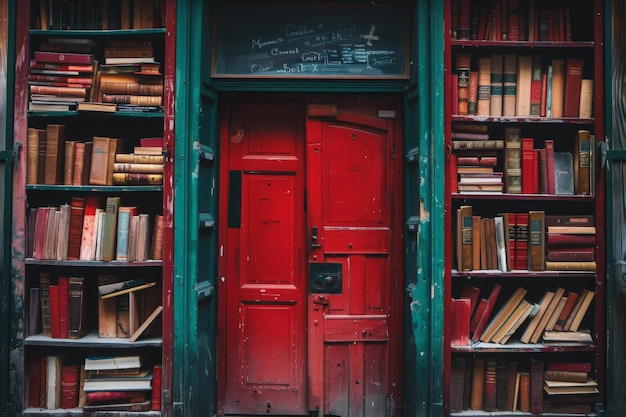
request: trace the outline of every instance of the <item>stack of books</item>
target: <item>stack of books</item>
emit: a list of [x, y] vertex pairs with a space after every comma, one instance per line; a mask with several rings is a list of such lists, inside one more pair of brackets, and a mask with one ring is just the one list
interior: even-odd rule
[[112, 179], [114, 185], [162, 185], [163, 179], [164, 159], [162, 147], [158, 146], [154, 147], [150, 146], [140, 146], [134, 148], [133, 153], [117, 153], [114, 161]]
[[489, 134], [487, 125], [462, 123], [456, 123], [453, 127], [452, 137], [453, 153], [451, 166], [456, 171], [452, 173], [453, 179], [453, 192], [468, 193], [472, 192], [491, 193], [503, 193], [503, 172], [496, 171], [499, 161], [498, 154], [504, 147], [503, 139], [492, 139]]
[[551, 270], [555, 271], [562, 270], [595, 271], [596, 267], [595, 256], [596, 233], [594, 215], [546, 215], [547, 238], [546, 245], [546, 270]]
[[592, 368], [591, 363], [585, 362], [563, 362], [549, 361], [546, 366], [544, 385], [544, 390], [546, 394], [544, 401], [544, 411], [552, 413], [585, 414], [591, 414], [593, 410], [593, 404], [598, 402], [600, 398], [597, 382], [591, 377]]
[[112, 40], [105, 48], [105, 63], [101, 65], [97, 75], [98, 85], [97, 97], [96, 101], [107, 103], [113, 103], [117, 105], [117, 111], [162, 111], [163, 99], [163, 76], [160, 70], [160, 64], [155, 61], [152, 41]]
[[114, 356], [112, 357], [86, 357], [84, 367], [86, 375], [83, 385], [83, 390], [85, 394], [85, 403], [83, 407], [83, 411], [146, 411], [151, 409], [152, 372], [142, 367], [141, 356]]
[[93, 41], [85, 39], [66, 40], [62, 39], [51, 39], [43, 44], [34, 52], [34, 56], [29, 65], [29, 91], [30, 95], [29, 110], [34, 111], [67, 111], [76, 110], [78, 103], [90, 100], [97, 62], [94, 57], [94, 48]]

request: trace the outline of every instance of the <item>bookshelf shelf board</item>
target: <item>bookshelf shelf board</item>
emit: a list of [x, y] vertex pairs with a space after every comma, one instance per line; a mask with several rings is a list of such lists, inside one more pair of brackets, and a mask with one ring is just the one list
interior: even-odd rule
[[121, 117], [148, 118], [163, 118], [164, 114], [163, 112], [147, 111], [131, 112], [127, 111], [103, 112], [69, 111], [28, 111], [28, 118], [51, 118], [84, 117], [106, 117], [110, 118]]
[[575, 346], [545, 346], [542, 344], [527, 344], [513, 341], [505, 344], [489, 343], [478, 342], [467, 346], [451, 346], [451, 351], [454, 353], [504, 353], [508, 352], [523, 353], [540, 353], [581, 352], [593, 352], [595, 349], [595, 345]]
[[[513, 412], [507, 411], [503, 411], [489, 412], [481, 410], [465, 410], [467, 411], [450, 413], [449, 415], [452, 417], [464, 417], [468, 416], [481, 417], [485, 416], [508, 417], [528, 417], [535, 416], [531, 413], [518, 411]], [[584, 414], [574, 414], [570, 413], [566, 414], [560, 413], [546, 413], [542, 415], [553, 417], [565, 417], [580, 416], [593, 417], [598, 415], [596, 413]]]
[[[40, 408], [26, 408], [20, 415], [24, 417], [33, 416], [60, 417], [69, 416], [81, 416], [85, 414], [82, 408], [64, 409], [53, 410]], [[134, 417], [150, 417], [161, 416], [161, 411], [147, 411], [143, 412], [139, 411], [127, 412], [119, 411], [102, 411], [100, 412], [89, 413], [94, 415], [109, 416], [118, 416], [116, 415], [124, 416], [131, 415]]]
[[124, 192], [162, 192], [162, 186], [96, 186], [86, 185], [82, 186], [64, 185], [47, 185], [40, 184], [36, 185], [27, 185], [26, 187], [27, 191], [43, 191], [66, 192], [70, 192], [91, 193], [95, 192], [108, 193], [115, 192], [113, 193]]
[[496, 200], [503, 201], [501, 200], [536, 201], [569, 201], [573, 203], [590, 202], [595, 201], [595, 196], [591, 195], [567, 195], [545, 194], [513, 194], [503, 193], [499, 194], [479, 193], [452, 193], [451, 195], [452, 199], [459, 200]]
[[510, 49], [511, 48], [547, 48], [551, 49], [558, 48], [594, 48], [594, 41], [562, 42], [536, 41], [533, 42], [525, 41], [492, 41], [470, 40], [451, 39], [451, 45], [455, 46], [470, 47], [498, 47]]
[[28, 34], [31, 36], [60, 37], [109, 37], [113, 36], [124, 37], [130, 36], [135, 37], [139, 35], [164, 35], [166, 32], [165, 28], [148, 28], [146, 29], [126, 29], [104, 30], [52, 30], [30, 29]]
[[454, 269], [451, 271], [452, 277], [459, 278], [478, 278], [482, 277], [491, 278], [495, 277], [500, 278], [512, 278], [535, 279], [558, 278], [595, 278], [595, 273], [588, 271], [539, 271], [517, 270], [508, 271], [492, 270], [482, 270], [466, 271], [460, 272]]
[[86, 267], [127, 268], [162, 267], [162, 260], [157, 260], [135, 261], [130, 262], [122, 261], [92, 261], [70, 260], [42, 260], [30, 258], [26, 258], [24, 262], [28, 265], [55, 266], [64, 267]]
[[488, 122], [497, 123], [523, 123], [546, 124], [566, 124], [593, 125], [596, 119], [590, 118], [564, 117], [560, 118], [544, 117], [499, 117], [491, 116], [457, 115], [452, 115], [451, 118], [453, 122], [471, 122], [484, 123]]
[[91, 333], [79, 339], [69, 339], [53, 338], [48, 336], [38, 335], [29, 336], [24, 340], [25, 345], [32, 346], [50, 346], [65, 347], [88, 348], [126, 348], [149, 347], [162, 347], [162, 337], [151, 337], [141, 338], [134, 342], [130, 342], [128, 338], [101, 338], [95, 333]]

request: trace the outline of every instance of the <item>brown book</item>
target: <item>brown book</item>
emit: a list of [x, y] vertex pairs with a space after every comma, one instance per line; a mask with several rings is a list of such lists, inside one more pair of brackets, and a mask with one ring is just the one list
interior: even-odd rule
[[28, 128], [27, 137], [27, 171], [26, 184], [38, 184], [38, 173], [39, 151], [39, 142], [40, 134], [45, 131], [41, 129], [33, 128]]
[[65, 144], [64, 166], [64, 170], [63, 185], [72, 185], [74, 172], [75, 162], [76, 141], [66, 141]]
[[[516, 332], [531, 314], [534, 308], [534, 305], [523, 299], [518, 307], [513, 313], [511, 321], [504, 324], [501, 329], [495, 337], [495, 342], [502, 344], [506, 344], [508, 341]], [[501, 337], [499, 336], [501, 331], [503, 332]]]
[[517, 194], [522, 192], [522, 167], [521, 130], [519, 127], [507, 127], [504, 134], [505, 148], [505, 177], [506, 193]]
[[545, 211], [530, 210], [529, 213], [529, 227], [528, 225], [529, 233], [528, 232], [529, 240], [529, 269], [535, 271], [541, 271], [545, 270], [545, 236], [546, 232], [545, 223]]
[[134, 164], [158, 164], [163, 165], [164, 161], [164, 155], [138, 155], [133, 153], [129, 154], [117, 153], [115, 159], [115, 163]]
[[72, 181], [72, 185], [85, 185], [89, 184], [89, 180], [93, 142], [78, 142], [76, 144], [74, 173]]
[[157, 214], [154, 219], [154, 223], [152, 237], [150, 252], [150, 259], [157, 260], [163, 260], [163, 215]]
[[565, 72], [565, 85], [563, 111], [563, 117], [579, 117], [581, 86], [583, 73], [584, 61], [579, 58], [567, 58]]
[[470, 393], [470, 401], [469, 408], [473, 410], [483, 410], [484, 390], [485, 373], [486, 359], [483, 357], [474, 357], [472, 364], [472, 375]]
[[525, 117], [530, 116], [531, 86], [532, 76], [532, 56], [517, 56], [517, 69], [516, 100], [515, 116], [520, 117]]
[[546, 331], [550, 331], [554, 330], [554, 327], [565, 307], [567, 303], [568, 297], [569, 296], [563, 295], [557, 304], [555, 309], [547, 323], [545, 329]]
[[108, 158], [107, 163], [107, 174], [106, 185], [113, 185], [113, 169], [115, 161], [115, 155], [122, 150], [122, 139], [116, 138], [111, 138], [109, 145], [109, 151], [107, 155]]
[[480, 269], [480, 253], [482, 236], [481, 229], [481, 217], [473, 215], [472, 218], [472, 266], [474, 270]]
[[496, 117], [502, 116], [503, 82], [503, 55], [499, 54], [492, 54], [491, 57], [490, 91], [490, 104], [489, 115]]
[[112, 138], [108, 137], [94, 136], [92, 142], [92, 152], [89, 181], [89, 184], [94, 185], [107, 185], [109, 156]]
[[539, 303], [535, 314], [530, 321], [528, 325], [519, 340], [523, 343], [529, 343], [531, 339], [533, 334], [539, 325], [548, 308], [554, 297], [555, 293], [552, 291], [546, 291]]
[[580, 295], [576, 292], [569, 291], [566, 304], [564, 308], [556, 322], [553, 329], [556, 331], [563, 331], [563, 327], [567, 319], [571, 313]]
[[105, 112], [110, 113], [116, 112], [117, 108], [116, 103], [112, 103], [94, 102], [90, 101], [88, 102], [84, 102], [78, 103], [77, 108], [78, 111]]
[[479, 57], [478, 68], [477, 112], [476, 114], [480, 116], [486, 116], [490, 115], [491, 80], [491, 76], [492, 72], [491, 67], [492, 67], [491, 56]]
[[86, 334], [87, 329], [85, 321], [85, 312], [84, 301], [85, 297], [84, 292], [84, 277], [69, 277], [69, 284], [68, 315], [68, 337], [71, 339], [78, 339], [82, 337]]
[[162, 97], [164, 90], [161, 77], [153, 77], [154, 79], [153, 83], [142, 83], [139, 77], [132, 81], [126, 79], [122, 79], [118, 81], [111, 77], [105, 77], [105, 81], [101, 81], [100, 86], [100, 90], [103, 94], [118, 95], [125, 95], [148, 96]]
[[141, 163], [121, 163], [115, 162], [113, 168], [113, 172], [132, 173], [163, 174], [163, 164]]
[[57, 233], [57, 238], [55, 248], [57, 250], [52, 252], [52, 258], [58, 260], [66, 260], [68, 251], [69, 241], [70, 219], [71, 208], [69, 204], [65, 203], [60, 205], [58, 212], [58, 221], [56, 233]]
[[520, 372], [519, 391], [519, 410], [523, 412], [530, 412], [530, 406], [531, 402], [530, 398], [531, 382], [530, 373], [526, 372]]
[[515, 411], [517, 407], [516, 402], [516, 391], [518, 386], [517, 383], [517, 361], [513, 360], [510, 360], [507, 365], [507, 383], [506, 402], [506, 406], [505, 410], [510, 411]]
[[473, 260], [472, 227], [473, 220], [472, 211], [472, 206], [465, 205], [460, 207], [461, 213], [461, 223], [458, 227], [458, 238], [461, 239], [461, 249], [462, 253], [461, 258], [462, 262], [461, 267], [461, 271], [471, 271], [473, 268]]
[[588, 373], [580, 371], [565, 371], [549, 370], [545, 370], [545, 379], [548, 380], [562, 381], [577, 382], [586, 382], [588, 378]]
[[456, 55], [456, 74], [458, 77], [458, 115], [468, 115], [469, 110], [468, 108], [469, 86], [471, 59], [471, 54], [467, 53], [460, 53]]
[[161, 185], [163, 182], [163, 174], [130, 173], [113, 173], [112, 178], [114, 185]]
[[477, 304], [476, 308], [472, 316], [472, 318], [470, 324], [470, 332], [472, 335], [475, 331], [477, 327], [481, 317], [485, 309], [487, 304], [487, 300], [486, 298], [482, 298]]
[[595, 271], [597, 267], [597, 263], [594, 261], [546, 261], [546, 270], [551, 271]]
[[118, 196], [110, 196], [106, 198], [105, 211], [103, 217], [103, 225], [101, 233], [103, 237], [102, 242], [102, 261], [111, 261], [115, 259], [116, 253], [117, 228], [118, 212], [121, 198]]
[[49, 290], [50, 284], [50, 274], [47, 272], [39, 272], [40, 303], [41, 309], [41, 314], [42, 336], [52, 336], [52, 327], [50, 305], [50, 294]]
[[484, 310], [478, 322], [476, 329], [471, 339], [475, 342], [481, 340], [482, 335], [486, 327], [501, 290], [501, 285], [495, 283], [489, 296]]
[[541, 415], [543, 412], [543, 398], [544, 376], [544, 364], [543, 360], [532, 358], [530, 365], [530, 410], [533, 415]]
[[143, 96], [139, 95], [119, 94], [111, 94], [103, 93], [102, 98], [103, 103], [127, 104], [141, 106], [161, 106], [163, 103], [163, 98], [160, 96]]
[[595, 291], [587, 290], [584, 295], [585, 296], [580, 305], [573, 318], [568, 330], [571, 332], [577, 332], [588, 310], [595, 295]]
[[586, 119], [592, 118], [593, 114], [592, 108], [593, 108], [593, 79], [582, 79], [581, 84], [579, 115], [578, 117]]
[[450, 393], [449, 412], [461, 412], [464, 408], [463, 402], [465, 387], [465, 374], [466, 362], [463, 357], [454, 357], [451, 364], [450, 379]]
[[63, 184], [64, 171], [65, 140], [65, 125], [57, 124], [48, 124], [46, 130], [45, 173], [44, 183], [53, 185], [58, 184]]
[[67, 244], [67, 254], [66, 258], [70, 260], [76, 260], [80, 258], [80, 247], [82, 242], [83, 222], [85, 211], [85, 197], [72, 197], [70, 204], [70, 214], [68, 235]]
[[522, 287], [518, 287], [515, 291], [500, 309], [490, 322], [489, 324], [480, 338], [481, 342], [490, 342], [494, 336], [522, 301], [527, 292], [527, 290]]
[[573, 155], [574, 185], [574, 193], [578, 195], [590, 195], [590, 183], [591, 179], [590, 172], [592, 164], [591, 163], [591, 135], [589, 130], [579, 130], [576, 138], [575, 147]]
[[483, 398], [483, 405], [482, 409], [486, 411], [497, 411], [496, 401], [497, 381], [496, 382], [497, 374], [497, 364], [496, 360], [490, 358], [485, 361], [484, 377]]
[[562, 59], [552, 59], [552, 99], [551, 114], [547, 117], [558, 118], [563, 117], [564, 96], [565, 82], [565, 61]]
[[544, 314], [538, 324], [535, 330], [530, 338], [530, 343], [537, 343], [545, 330], [546, 326], [562, 297], [565, 292], [565, 288], [559, 287], [554, 291], [554, 295], [551, 300]]
[[503, 75], [503, 116], [507, 117], [516, 116], [517, 77], [517, 54], [504, 54]]

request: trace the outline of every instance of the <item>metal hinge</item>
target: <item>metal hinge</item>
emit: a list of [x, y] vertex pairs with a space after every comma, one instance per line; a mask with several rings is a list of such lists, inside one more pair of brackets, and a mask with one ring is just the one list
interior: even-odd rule
[[5, 161], [12, 164], [14, 169], [17, 169], [18, 163], [19, 151], [21, 147], [21, 142], [17, 141], [18, 142], [14, 142], [14, 149], [10, 150], [0, 151], [0, 160]]

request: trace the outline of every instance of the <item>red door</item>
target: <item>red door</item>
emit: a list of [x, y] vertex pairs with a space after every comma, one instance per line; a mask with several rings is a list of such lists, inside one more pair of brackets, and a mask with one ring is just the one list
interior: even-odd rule
[[334, 415], [348, 417], [394, 415], [399, 395], [400, 319], [401, 306], [398, 255], [398, 175], [395, 156], [398, 121], [393, 101], [344, 98], [338, 102], [315, 98], [286, 100], [256, 99], [230, 100], [222, 131], [222, 159], [220, 260], [218, 357], [220, 386], [219, 405], [224, 414]]

